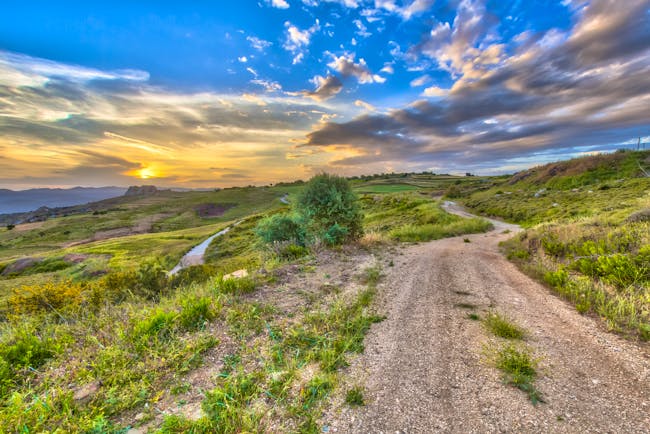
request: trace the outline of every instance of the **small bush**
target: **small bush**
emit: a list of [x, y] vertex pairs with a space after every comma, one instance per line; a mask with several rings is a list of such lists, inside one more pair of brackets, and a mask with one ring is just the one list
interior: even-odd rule
[[445, 197], [450, 198], [458, 198], [462, 197], [462, 190], [456, 185], [450, 185], [445, 192]]
[[[362, 223], [363, 218], [358, 203], [358, 199], [346, 178], [327, 174], [322, 174], [314, 177], [310, 180], [297, 201], [297, 208], [313, 232], [319, 237], [330, 236], [329, 241], [339, 243], [360, 238], [363, 234]], [[343, 234], [343, 230], [348, 231]]]
[[554, 272], [552, 271], [546, 272], [544, 276], [544, 281], [553, 287], [559, 289], [567, 285], [569, 279], [569, 275], [565, 270], [561, 269]]
[[213, 265], [206, 264], [201, 264], [181, 269], [180, 271], [170, 278], [170, 286], [173, 288], [177, 288], [186, 286], [192, 283], [202, 283], [207, 281], [216, 275], [217, 273]]
[[255, 230], [256, 235], [265, 243], [286, 242], [294, 243], [302, 246], [305, 242], [305, 234], [303, 225], [297, 217], [285, 214], [275, 214], [260, 221]]
[[13, 224], [8, 224], [6, 227], [7, 230], [13, 230], [15, 227], [15, 225]]
[[208, 419], [220, 428], [219, 432], [255, 432], [255, 418], [249, 406], [252, 402], [261, 392], [261, 388], [258, 383], [259, 380], [255, 374], [251, 374], [237, 373], [237, 374], [226, 377], [222, 385], [207, 393], [202, 405], [202, 407]]
[[84, 300], [84, 286], [68, 281], [57, 282], [50, 281], [41, 285], [25, 286], [18, 290], [14, 290], [7, 302], [10, 308], [11, 314], [21, 315], [42, 312], [58, 313], [59, 314], [66, 309], [80, 306]]
[[171, 337], [176, 325], [176, 320], [179, 315], [175, 312], [171, 312], [160, 309], [156, 309], [150, 313], [147, 317], [135, 324], [133, 331], [133, 337], [147, 341], [154, 339], [154, 341], [163, 340], [167, 340]]

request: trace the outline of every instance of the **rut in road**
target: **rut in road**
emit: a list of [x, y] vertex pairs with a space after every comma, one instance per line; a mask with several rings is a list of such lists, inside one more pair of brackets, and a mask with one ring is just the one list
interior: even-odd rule
[[[379, 293], [380, 310], [388, 316], [386, 320], [374, 326], [366, 338], [364, 353], [348, 367], [347, 378], [365, 388], [366, 406], [352, 409], [341, 403], [328, 411], [322, 421], [332, 432], [370, 433], [491, 432], [605, 432], [650, 433], [650, 352], [646, 346], [627, 341], [604, 330], [601, 324], [591, 318], [582, 316], [573, 308], [522, 273], [498, 252], [498, 243], [513, 235], [503, 233], [504, 229], [519, 230], [514, 226], [495, 221], [495, 229], [491, 233], [445, 239], [407, 247], [387, 272]], [[479, 315], [494, 309], [511, 318], [530, 333], [526, 343], [540, 359], [536, 385], [547, 402], [533, 406], [523, 392], [502, 383], [499, 371], [484, 360], [485, 345], [491, 339], [479, 322], [468, 319], [468, 305], [474, 305]], [[446, 204], [451, 211], [458, 211], [453, 204]]]

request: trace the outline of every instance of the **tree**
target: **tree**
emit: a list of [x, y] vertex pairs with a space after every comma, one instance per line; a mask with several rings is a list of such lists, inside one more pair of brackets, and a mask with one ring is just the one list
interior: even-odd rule
[[297, 210], [305, 219], [308, 223], [309, 229], [317, 235], [321, 237], [329, 244], [339, 244], [345, 241], [356, 239], [363, 235], [362, 224], [362, 215], [358, 203], [358, 198], [345, 178], [325, 173], [312, 177], [297, 201]]

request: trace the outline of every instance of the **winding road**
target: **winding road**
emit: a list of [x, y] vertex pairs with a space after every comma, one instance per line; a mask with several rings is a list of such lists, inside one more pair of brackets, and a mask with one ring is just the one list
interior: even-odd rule
[[[599, 321], [582, 315], [543, 286], [522, 273], [498, 252], [498, 243], [509, 238], [520, 227], [493, 220], [495, 229], [488, 233], [445, 239], [406, 247], [394, 260], [395, 266], [385, 268], [386, 276], [379, 290], [380, 310], [388, 316], [386, 320], [372, 327], [365, 341], [366, 351], [348, 367], [348, 378], [364, 387], [365, 406], [358, 408], [341, 405], [329, 411], [323, 419], [328, 431], [340, 433], [423, 433], [442, 432], [487, 433], [491, 432], [650, 433], [650, 353], [648, 346], [634, 343], [607, 332]], [[493, 309], [505, 314], [530, 332], [526, 344], [539, 360], [539, 376], [536, 383], [547, 403], [533, 406], [523, 392], [502, 383], [499, 372], [486, 361], [485, 351], [491, 339], [479, 321], [469, 320], [468, 313], [473, 311], [481, 315]], [[445, 203], [446, 210], [462, 215], [472, 216], [453, 203]]]

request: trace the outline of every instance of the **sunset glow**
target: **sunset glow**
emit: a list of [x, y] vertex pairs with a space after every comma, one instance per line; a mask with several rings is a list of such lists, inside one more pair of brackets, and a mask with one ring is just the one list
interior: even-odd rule
[[500, 173], [560, 158], [632, 146], [650, 135], [650, 16], [648, 0], [629, 0], [624, 7], [612, 0], [526, 2], [349, 0], [264, 2], [162, 3], [152, 7], [121, 1], [104, 7], [88, 3], [13, 2], [3, 6], [0, 30], [0, 187], [131, 185], [139, 180], [155, 180], [157, 185], [199, 187], [259, 184], [305, 178], [323, 170], [347, 175], [391, 171], [415, 171]]

